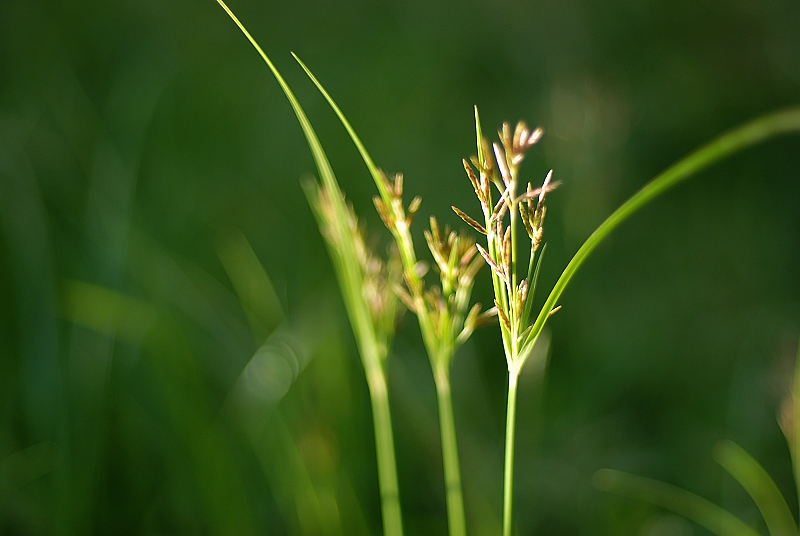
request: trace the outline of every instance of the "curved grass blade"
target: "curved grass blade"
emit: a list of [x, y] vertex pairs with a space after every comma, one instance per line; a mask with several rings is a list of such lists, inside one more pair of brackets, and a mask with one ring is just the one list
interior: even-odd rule
[[293, 57], [303, 69], [307, 75], [321, 93], [337, 116], [353, 142], [369, 171], [377, 187], [382, 200], [386, 203], [390, 203], [391, 201], [380, 172], [361, 140], [342, 111], [324, 87], [296, 54], [292, 53]]
[[715, 448], [714, 458], [727, 472], [731, 474], [748, 493], [755, 502], [765, 521], [770, 534], [774, 536], [794, 536], [798, 535], [798, 529], [785, 499], [772, 479], [763, 467], [741, 447], [731, 441], [721, 441]]
[[792, 424], [787, 437], [790, 449], [792, 459], [794, 474], [795, 485], [797, 489], [798, 501], [800, 505], [800, 341], [798, 341], [797, 355], [795, 365], [793, 386], [791, 395], [793, 399], [791, 416]]
[[[434, 376], [437, 393], [437, 403], [439, 410], [441, 438], [443, 453], [448, 521], [448, 528], [450, 536], [465, 536], [466, 526], [455, 426], [452, 410], [452, 397], [449, 382], [449, 364], [452, 357], [452, 349], [440, 353], [432, 354], [430, 345], [426, 345], [434, 372]], [[390, 205], [392, 200], [386, 186], [386, 182], [356, 132], [334, 100], [306, 65], [296, 55], [292, 55], [326, 100], [351, 138], [376, 185], [383, 203]], [[402, 233], [393, 233], [401, 253], [407, 265], [415, 266], [416, 260], [410, 238]], [[432, 333], [430, 321], [425, 312], [420, 308], [417, 312], [420, 326], [424, 339], [431, 340], [426, 334]], [[413, 270], [405, 272], [412, 277], [416, 277]], [[446, 356], [437, 358], [433, 355]]]
[[723, 134], [673, 165], [650, 181], [606, 219], [590, 236], [579, 249], [562, 273], [544, 304], [527, 339], [526, 344], [535, 341], [564, 290], [588, 256], [612, 231], [634, 213], [669, 189], [709, 166], [739, 151], [777, 136], [793, 133], [800, 133], [800, 107], [794, 107], [759, 117]]
[[403, 533], [394, 449], [385, 374], [378, 340], [368, 307], [361, 294], [364, 284], [364, 279], [355, 249], [354, 242], [350, 239], [345, 200], [328, 159], [310, 122], [298, 101], [278, 70], [260, 46], [228, 7], [223, 0], [216, 0], [239, 28], [267, 65], [289, 101], [306, 138], [322, 182], [328, 193], [336, 215], [328, 223], [330, 232], [338, 238], [334, 264], [348, 315], [355, 334], [370, 390], [375, 430], [379, 480], [382, 508], [384, 532], [386, 536], [399, 536]]
[[593, 483], [598, 489], [627, 497], [645, 501], [678, 514], [704, 527], [717, 536], [760, 536], [757, 531], [729, 512], [703, 498], [682, 489], [662, 482], [616, 470], [604, 469], [594, 474]]

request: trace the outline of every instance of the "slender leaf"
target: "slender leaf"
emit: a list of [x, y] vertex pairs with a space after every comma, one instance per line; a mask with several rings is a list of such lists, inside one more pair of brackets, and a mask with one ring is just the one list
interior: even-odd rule
[[370, 392], [373, 413], [384, 531], [387, 536], [399, 536], [403, 535], [392, 430], [382, 352], [368, 306], [363, 297], [364, 277], [350, 232], [345, 201], [328, 159], [311, 124], [299, 102], [273, 63], [223, 0], [216, 0], [239, 28], [267, 65], [289, 101], [305, 136], [324, 186], [332, 204], [335, 214], [331, 220], [326, 220], [327, 231], [333, 235], [337, 247], [331, 251], [346, 309], [356, 337]]
[[772, 536], [797, 536], [798, 530], [793, 517], [785, 500], [775, 483], [763, 467], [742, 448], [731, 441], [722, 441], [715, 447], [714, 456], [717, 462], [740, 483], [752, 498], [758, 507]]
[[800, 341], [798, 341], [797, 355], [795, 363], [794, 382], [792, 392], [792, 408], [791, 429], [787, 435], [792, 458], [794, 473], [795, 485], [797, 489], [798, 502], [800, 505]]
[[760, 536], [757, 531], [729, 512], [703, 498], [677, 487], [651, 479], [611, 469], [603, 469], [596, 473], [593, 480], [595, 486], [601, 490], [644, 501], [674, 512], [691, 520], [719, 536]]
[[589, 237], [579, 249], [562, 273], [543, 306], [528, 337], [528, 342], [532, 342], [538, 336], [565, 288], [592, 251], [618, 226], [641, 208], [669, 189], [709, 166], [741, 150], [777, 136], [793, 133], [800, 133], [800, 107], [794, 107], [759, 117], [723, 134], [673, 165], [650, 181], [606, 219]]

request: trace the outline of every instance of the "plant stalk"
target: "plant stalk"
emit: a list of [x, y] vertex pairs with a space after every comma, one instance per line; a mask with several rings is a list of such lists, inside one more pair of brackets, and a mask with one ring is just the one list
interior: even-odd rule
[[367, 375], [373, 418], [376, 447], [376, 454], [381, 502], [384, 536], [402, 536], [403, 532], [395, 454], [387, 385], [384, 371], [380, 368], [372, 368]]
[[[466, 525], [461, 482], [460, 469], [450, 383], [449, 371], [446, 366], [438, 366], [434, 375], [439, 414], [446, 496], [449, 536], [466, 536]], [[450, 360], [442, 360], [446, 363]]]
[[513, 477], [514, 455], [515, 421], [518, 379], [518, 373], [515, 371], [509, 371], [509, 382], [507, 408], [507, 420], [506, 425], [505, 448], [504, 489], [503, 520], [503, 536], [511, 536], [512, 530]]

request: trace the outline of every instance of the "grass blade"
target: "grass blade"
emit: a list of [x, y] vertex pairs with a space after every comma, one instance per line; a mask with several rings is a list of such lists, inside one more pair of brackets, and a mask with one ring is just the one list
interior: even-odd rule
[[748, 493], [757, 505], [767, 525], [769, 531], [772, 536], [795, 536], [799, 533], [794, 519], [784, 498], [775, 483], [763, 467], [742, 448], [731, 441], [722, 441], [715, 448], [714, 455], [715, 459], [727, 472], [731, 474]]
[[[326, 220], [328, 231], [335, 236], [336, 248], [330, 248], [349, 319], [354, 331], [368, 382], [373, 413], [384, 531], [386, 536], [401, 536], [403, 532], [391, 422], [383, 361], [386, 356], [382, 354], [369, 309], [363, 298], [364, 278], [353, 241], [350, 236], [345, 200], [328, 159], [314, 130], [303, 109], [280, 73], [264, 51], [223, 1], [217, 0], [266, 63], [289, 101], [306, 138], [322, 182], [329, 195], [335, 214], [331, 220]], [[318, 196], [319, 190], [312, 192]]]
[[794, 379], [792, 391], [792, 402], [791, 425], [789, 430], [786, 434], [790, 449], [793, 466], [795, 484], [797, 488], [798, 502], [800, 506], [800, 341], [798, 341], [797, 355], [795, 363]]
[[300, 59], [296, 54], [292, 53], [295, 59], [326, 100], [346, 130], [357, 149], [369, 171], [384, 202], [390, 202], [390, 198], [387, 191], [384, 183], [381, 179], [381, 174], [362, 142], [342, 111], [330, 95], [310, 70]]
[[800, 107], [794, 107], [759, 117], [723, 134], [673, 165], [650, 181], [606, 219], [589, 237], [579, 249], [562, 273], [544, 304], [528, 337], [528, 342], [533, 342], [540, 332], [564, 290], [588, 256], [612, 231], [634, 213], [669, 189], [709, 166], [739, 151], [777, 136], [793, 133], [800, 133]]
[[678, 514], [704, 527], [717, 536], [759, 536], [759, 533], [732, 514], [703, 498], [684, 490], [662, 482], [616, 470], [604, 469], [594, 474], [593, 483], [598, 489], [627, 497], [645, 501]]
[[[434, 373], [438, 402], [445, 482], [449, 532], [450, 536], [462, 536], [466, 534], [462, 489], [454, 420], [452, 409], [452, 397], [449, 382], [449, 365], [453, 354], [452, 345], [447, 345], [450, 349], [444, 352], [435, 350], [436, 345], [430, 320], [423, 307], [418, 307], [417, 314], [420, 326]], [[387, 190], [385, 180], [354, 129], [342, 111], [324, 87], [297, 55], [293, 54], [295, 59], [326, 100], [346, 130], [374, 181], [383, 202], [389, 207], [392, 203], [392, 198]], [[410, 236], [406, 230], [393, 232], [397, 245], [407, 269], [406, 273], [412, 278], [418, 278], [413, 268], [416, 264], [416, 258]], [[443, 363], [442, 367], [436, 366], [439, 362]]]

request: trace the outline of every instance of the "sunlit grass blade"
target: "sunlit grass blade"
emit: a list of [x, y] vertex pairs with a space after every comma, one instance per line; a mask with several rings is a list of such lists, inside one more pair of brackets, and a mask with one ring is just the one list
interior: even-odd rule
[[719, 536], [760, 536], [757, 531], [729, 512], [703, 498], [684, 490], [665, 483], [616, 470], [602, 469], [595, 474], [593, 482], [598, 489], [636, 499], [645, 501], [685, 517]]
[[[399, 501], [399, 494], [386, 380], [382, 361], [386, 356], [381, 354], [381, 349], [368, 306], [363, 298], [364, 279], [349, 228], [346, 203], [331, 166], [315, 132], [302, 107], [278, 70], [260, 46], [222, 0], [217, 0], [257, 51], [269, 68], [289, 101], [305, 136], [335, 215], [324, 222], [327, 231], [333, 235], [337, 248], [329, 248], [334, 258], [334, 264], [350, 322], [353, 327], [369, 387], [373, 413], [384, 531], [385, 536], [398, 536], [402, 534], [402, 519]], [[319, 189], [314, 189], [315, 198], [319, 200]]]
[[295, 59], [326, 100], [346, 130], [357, 149], [362, 159], [369, 171], [384, 202], [389, 202], [389, 197], [384, 183], [381, 179], [381, 174], [360, 138], [340, 108], [324, 87], [309, 69], [296, 54], [292, 53]]
[[532, 342], [539, 334], [566, 287], [592, 251], [617, 227], [638, 210], [669, 189], [709, 166], [739, 151], [777, 136], [793, 133], [800, 133], [800, 107], [794, 107], [759, 117], [729, 131], [679, 161], [650, 181], [606, 219], [590, 236], [579, 249], [562, 273], [543, 306], [528, 337], [528, 341]]
[[757, 505], [767, 525], [769, 531], [772, 536], [794, 536], [798, 535], [798, 529], [790, 510], [783, 496], [775, 483], [763, 467], [743, 449], [738, 445], [730, 441], [721, 441], [715, 448], [714, 455], [715, 459], [727, 472], [731, 474], [748, 493]]
[[[442, 445], [449, 532], [451, 536], [462, 536], [466, 534], [466, 528], [458, 453], [449, 376], [449, 365], [454, 351], [453, 344], [446, 344], [447, 350], [436, 351], [436, 338], [423, 304], [418, 301], [422, 298], [417, 295], [418, 304], [415, 308], [419, 319], [421, 329], [434, 373], [440, 420], [440, 428]], [[346, 130], [374, 181], [383, 202], [386, 206], [392, 206], [393, 200], [387, 189], [387, 183], [352, 126], [338, 105], [311, 71], [294, 53], [295, 59], [326, 100]], [[401, 230], [395, 229], [393, 233], [406, 268], [405, 272], [410, 279], [419, 278], [415, 273], [416, 257], [407, 227]]]
[[798, 341], [797, 354], [795, 362], [794, 378], [791, 395], [792, 399], [791, 427], [788, 431], [787, 437], [791, 453], [798, 504], [800, 505], [800, 341]]

